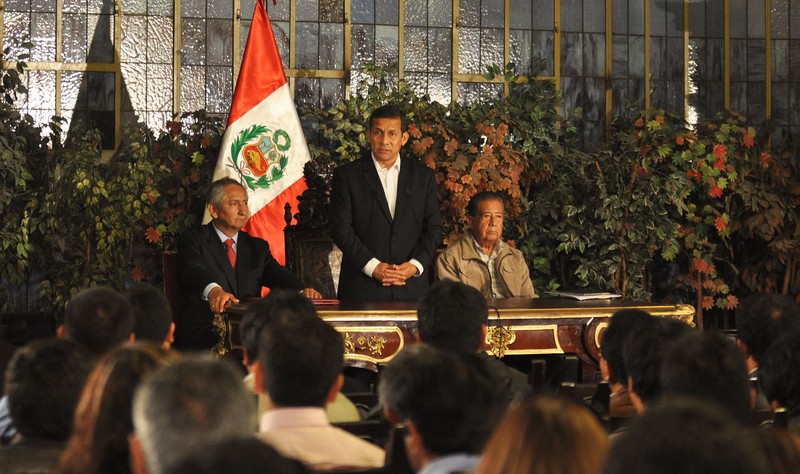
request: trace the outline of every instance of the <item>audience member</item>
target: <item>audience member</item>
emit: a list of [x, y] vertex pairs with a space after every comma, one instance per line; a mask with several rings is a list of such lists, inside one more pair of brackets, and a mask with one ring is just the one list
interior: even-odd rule
[[800, 435], [800, 332], [790, 332], [778, 338], [760, 358], [759, 367], [759, 381], [772, 409], [783, 408], [789, 411], [789, 430]]
[[175, 327], [169, 303], [163, 291], [149, 284], [140, 283], [131, 287], [125, 292], [125, 296], [133, 308], [134, 314], [134, 332], [137, 341], [147, 341], [162, 345], [166, 348], [170, 348], [174, 340], [174, 333]]
[[625, 339], [623, 355], [623, 360], [628, 376], [628, 390], [637, 413], [642, 413], [646, 406], [657, 401], [661, 397], [660, 371], [662, 364], [664, 346], [671, 341], [677, 339], [691, 330], [688, 325], [676, 319], [668, 317], [653, 317], [642, 321], [633, 328]]
[[169, 474], [262, 474], [267, 473], [290, 474], [306, 474], [310, 472], [302, 462], [281, 456], [274, 448], [252, 437], [233, 438], [209, 444], [200, 445], [190, 451], [186, 457], [169, 470]]
[[75, 415], [73, 432], [59, 466], [60, 474], [73, 474], [110, 473], [121, 474], [130, 472], [128, 437], [133, 430], [132, 413], [132, 401], [135, 390], [145, 376], [161, 365], [177, 359], [177, 355], [159, 345], [139, 342], [114, 349], [100, 360], [91, 373], [82, 393]]
[[474, 195], [470, 200], [467, 207], [467, 217], [469, 229], [457, 240], [449, 245], [438, 257], [436, 263], [437, 279], [459, 281], [477, 289], [487, 298], [528, 298], [537, 297], [530, 276], [530, 272], [522, 252], [505, 243], [502, 238], [504, 211], [504, 202], [501, 194], [489, 191], [483, 191]]
[[404, 442], [409, 463], [416, 472], [434, 474], [472, 471], [479, 464], [481, 451], [504, 410], [503, 395], [495, 385], [495, 380], [477, 355], [439, 350], [420, 342], [406, 348], [383, 370], [379, 383], [379, 397], [388, 419], [405, 425]]
[[133, 309], [128, 301], [121, 294], [109, 287], [98, 286], [85, 289], [72, 297], [66, 305], [63, 325], [59, 326], [57, 330], [58, 336], [75, 341], [83, 346], [96, 358], [116, 347], [126, 342], [134, 339], [134, 320]]
[[323, 408], [337, 397], [343, 382], [344, 343], [341, 335], [327, 323], [319, 318], [300, 317], [290, 320], [277, 320], [265, 325], [261, 335], [255, 381], [258, 392], [269, 394], [269, 405], [260, 420], [259, 437], [277, 449], [282, 455], [300, 460], [316, 471], [379, 467], [384, 464], [384, 451], [378, 447], [330, 424]]
[[604, 474], [704, 474], [708, 473], [745, 474], [760, 474], [769, 472], [766, 462], [752, 434], [722, 410], [701, 400], [688, 400], [678, 397], [649, 407], [611, 446]]
[[506, 390], [508, 402], [519, 403], [531, 393], [531, 388], [527, 381], [527, 376], [496, 358], [487, 354], [483, 345], [487, 329], [488, 309], [486, 301], [477, 289], [457, 281], [439, 281], [432, 286], [419, 302], [417, 311], [418, 319], [418, 334], [421, 341], [440, 349], [458, 352], [477, 353], [492, 374], [496, 377], [498, 385]]
[[649, 313], [636, 309], [626, 309], [615, 312], [610, 319], [608, 326], [602, 334], [600, 349], [600, 366], [603, 379], [608, 381], [611, 393], [609, 399], [608, 416], [632, 416], [636, 414], [636, 410], [632, 403], [628, 389], [628, 374], [625, 367], [623, 354], [625, 341], [629, 333], [641, 322], [652, 317]]
[[734, 418], [742, 423], [746, 423], [749, 418], [752, 404], [750, 386], [744, 357], [733, 341], [717, 332], [708, 330], [689, 332], [666, 345], [661, 362], [660, 375], [660, 385], [665, 396], [679, 395], [703, 399], [721, 408]]
[[[760, 359], [774, 340], [784, 333], [800, 331], [800, 309], [793, 299], [788, 296], [774, 293], [757, 293], [744, 298], [740, 303], [736, 311], [735, 322], [737, 333], [737, 343], [746, 358], [747, 367], [751, 378], [758, 378], [759, 374], [758, 369]], [[764, 394], [759, 391], [756, 405], [757, 409], [768, 409], [768, 402]]]
[[[133, 313], [130, 304], [117, 292], [111, 288], [99, 286], [83, 290], [71, 298], [66, 307], [63, 324], [57, 328], [57, 337], [71, 340], [83, 346], [94, 360], [115, 347], [134, 338], [133, 329]], [[0, 398], [0, 444], [7, 445], [14, 437], [16, 430], [8, 409], [7, 396]]]
[[129, 438], [132, 471], [137, 474], [162, 474], [194, 448], [199, 445], [234, 437], [246, 437], [254, 432], [253, 421], [255, 408], [253, 398], [246, 390], [236, 369], [225, 362], [207, 357], [187, 357], [159, 368], [144, 380], [135, 392], [133, 404], [133, 418], [134, 432]]
[[[251, 390], [255, 391], [254, 382], [260, 335], [266, 325], [274, 321], [288, 321], [306, 317], [317, 319], [318, 317], [315, 306], [309, 299], [298, 293], [281, 290], [273, 290], [264, 298], [250, 306], [243, 316], [240, 328], [240, 332], [243, 348], [243, 363], [247, 369], [248, 373], [244, 380], [246, 387]], [[354, 404], [339, 392], [334, 401], [325, 407], [328, 420], [332, 423], [360, 421], [360, 415]], [[269, 403], [267, 394], [258, 394], [258, 418], [263, 413]]]
[[56, 467], [70, 433], [76, 405], [90, 368], [89, 354], [80, 346], [74, 342], [61, 339], [50, 339], [31, 342], [17, 351], [10, 362], [5, 375], [5, 383], [11, 417], [18, 431], [10, 447], [0, 449], [0, 473], [6, 474], [47, 472]]
[[781, 429], [760, 429], [755, 434], [755, 439], [757, 444], [761, 449], [765, 457], [769, 467], [768, 471], [772, 474], [795, 474], [800, 472], [800, 435], [795, 434]]
[[588, 408], [577, 403], [559, 398], [542, 396], [531, 400], [507, 413], [487, 444], [482, 460], [476, 474], [597, 474], [602, 468], [606, 454], [608, 441], [605, 430]]

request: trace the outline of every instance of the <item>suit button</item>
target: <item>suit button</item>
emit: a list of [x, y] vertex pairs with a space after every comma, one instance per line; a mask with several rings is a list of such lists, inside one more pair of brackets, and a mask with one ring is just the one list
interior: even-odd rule
[[397, 240], [397, 236], [396, 235], [392, 235], [391, 239], [392, 241], [396, 241]]

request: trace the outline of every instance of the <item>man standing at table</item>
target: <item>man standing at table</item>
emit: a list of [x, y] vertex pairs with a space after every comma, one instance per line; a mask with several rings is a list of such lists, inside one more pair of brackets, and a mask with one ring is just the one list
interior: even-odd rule
[[385, 105], [373, 111], [369, 123], [368, 138], [371, 148], [371, 155], [341, 166], [334, 171], [332, 186], [330, 223], [333, 240], [343, 253], [343, 258], [337, 296], [342, 300], [415, 300], [424, 294], [428, 287], [432, 260], [441, 241], [441, 221], [434, 172], [426, 166], [410, 158], [401, 158], [400, 151], [409, 138], [403, 114], [396, 106]]
[[304, 287], [299, 279], [276, 261], [273, 257], [266, 241], [252, 236], [241, 230], [250, 216], [247, 192], [239, 182], [229, 178], [223, 178], [212, 183], [208, 194], [207, 203], [212, 222], [195, 232], [186, 236], [179, 242], [178, 254], [181, 290], [183, 294], [182, 316], [176, 328], [176, 347], [185, 350], [207, 350], [213, 347], [218, 339], [213, 330], [213, 314], [223, 312], [227, 306], [246, 298], [260, 297], [262, 286], [300, 291], [310, 298], [322, 298], [316, 290]]
[[522, 253], [503, 242], [502, 236], [504, 213], [504, 202], [501, 195], [494, 192], [484, 191], [473, 195], [467, 207], [469, 229], [460, 239], [450, 245], [440, 256], [437, 261], [437, 275], [440, 280], [460, 281], [481, 291], [485, 298], [530, 298], [537, 297], [530, 278], [530, 273]]

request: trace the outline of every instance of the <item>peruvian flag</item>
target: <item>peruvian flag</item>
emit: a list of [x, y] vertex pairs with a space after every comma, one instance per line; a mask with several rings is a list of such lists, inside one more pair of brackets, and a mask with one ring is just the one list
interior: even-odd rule
[[[241, 182], [248, 192], [251, 216], [244, 230], [250, 234], [268, 241], [273, 255], [279, 263], [285, 264], [284, 226], [285, 204], [290, 203], [292, 216], [297, 210], [298, 196], [307, 188], [302, 170], [310, 156], [281, 60], [271, 25], [262, 0], [257, 0], [233, 99], [229, 117], [213, 179], [230, 177]], [[203, 222], [211, 221], [207, 211]]]

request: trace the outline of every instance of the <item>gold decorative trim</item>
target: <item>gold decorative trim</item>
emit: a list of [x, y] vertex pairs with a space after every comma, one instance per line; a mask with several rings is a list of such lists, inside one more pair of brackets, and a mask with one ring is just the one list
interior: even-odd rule
[[666, 311], [662, 308], [661, 310], [648, 310], [647, 307], [642, 307], [636, 308], [649, 312], [651, 315], [658, 316], [672, 317], [680, 320], [692, 327], [695, 327], [694, 319], [696, 312], [695, 308], [691, 305], [685, 304], [675, 305], [675, 309], [671, 311]]
[[[502, 357], [506, 355], [552, 354], [563, 354], [564, 352], [558, 337], [558, 325], [553, 324], [551, 325], [517, 325], [511, 326], [507, 325], [501, 326], [494, 326], [487, 328], [487, 337], [486, 342], [491, 345], [492, 343], [489, 338], [489, 333], [498, 331], [502, 333], [515, 335], [513, 339], [508, 341], [505, 348], [492, 346], [490, 351], [498, 357]], [[513, 344], [518, 336], [524, 332], [541, 332], [551, 331], [555, 347], [551, 349], [510, 349], [506, 346]], [[502, 355], [499, 355], [494, 351], [502, 349]], [[506, 342], [502, 338], [501, 341]]]
[[212, 353], [221, 356], [229, 353], [226, 343], [228, 340], [229, 327], [228, 318], [219, 313], [214, 313], [213, 324], [214, 329], [218, 336], [218, 341], [212, 350]]
[[[393, 326], [344, 326], [342, 327], [334, 327], [337, 331], [341, 333], [344, 339], [345, 349], [345, 359], [367, 361], [375, 364], [386, 363], [392, 360], [404, 347], [404, 336], [400, 328]], [[386, 333], [393, 333], [397, 335], [399, 343], [397, 349], [388, 354], [384, 354], [385, 347], [389, 340], [385, 337]], [[371, 355], [360, 354], [355, 351], [369, 351]]]
[[508, 346], [514, 343], [516, 339], [516, 335], [514, 331], [508, 327], [498, 326], [491, 327], [488, 327], [486, 332], [485, 343], [490, 346], [490, 351], [497, 357], [502, 358], [508, 350]]
[[599, 350], [601, 341], [600, 340], [600, 335], [603, 329], [607, 328], [610, 324], [607, 322], [601, 322], [603, 323], [599, 323], [594, 331], [594, 341], [595, 345]]

